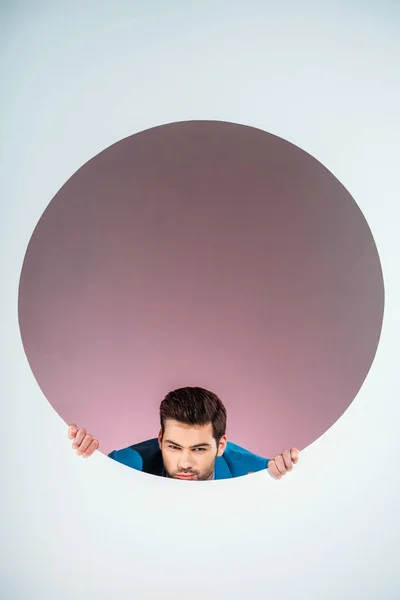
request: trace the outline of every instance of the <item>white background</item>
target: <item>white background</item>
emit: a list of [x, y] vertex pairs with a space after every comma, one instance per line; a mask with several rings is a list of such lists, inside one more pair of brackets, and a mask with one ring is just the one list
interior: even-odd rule
[[[399, 516], [400, 475], [398, 470], [400, 274], [399, 198], [400, 10], [391, 2], [343, 3], [240, 1], [34, 2], [4, 2], [0, 4], [1, 134], [0, 148], [1, 402], [1, 599], [60, 599], [230, 598], [395, 600], [400, 597]], [[301, 461], [292, 474], [278, 483], [264, 472], [241, 479], [198, 485], [160, 479], [130, 470], [98, 454], [85, 462], [71, 451], [65, 425], [44, 398], [27, 364], [20, 338], [17, 317], [17, 295], [20, 270], [29, 238], [43, 210], [63, 183], [92, 156], [122, 138], [154, 125], [185, 119], [216, 119], [256, 126], [289, 140], [318, 158], [345, 185], [363, 210], [375, 237], [384, 270], [386, 297], [384, 329], [375, 363], [359, 395], [339, 421], [301, 455]]]

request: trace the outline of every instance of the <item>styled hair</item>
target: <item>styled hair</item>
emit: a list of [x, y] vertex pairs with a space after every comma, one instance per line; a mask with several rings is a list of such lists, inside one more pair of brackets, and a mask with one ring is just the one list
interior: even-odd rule
[[165, 421], [168, 419], [191, 425], [206, 425], [211, 423], [214, 437], [217, 444], [226, 431], [227, 413], [223, 404], [216, 394], [199, 387], [183, 387], [170, 392], [166, 395], [160, 406], [160, 418], [162, 433], [164, 435]]

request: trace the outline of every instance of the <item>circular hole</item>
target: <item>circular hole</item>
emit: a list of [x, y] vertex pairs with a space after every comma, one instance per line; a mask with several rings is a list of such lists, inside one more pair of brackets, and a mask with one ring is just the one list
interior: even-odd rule
[[379, 342], [384, 308], [384, 286], [378, 253], [367, 222], [349, 192], [323, 165], [293, 144], [256, 128], [226, 122], [192, 121], [159, 126], [131, 136], [111, 146], [84, 165], [60, 189], [40, 219], [29, 243], [21, 275], [19, 294], [19, 318], [23, 343], [30, 366], [46, 398], [66, 422], [81, 425], [100, 440], [100, 450], [105, 453], [157, 436], [159, 426], [158, 405], [168, 391], [183, 386], [201, 386], [219, 394], [228, 412], [228, 439], [266, 457], [293, 446], [302, 449], [320, 436], [343, 414], [357, 394], [371, 366]]

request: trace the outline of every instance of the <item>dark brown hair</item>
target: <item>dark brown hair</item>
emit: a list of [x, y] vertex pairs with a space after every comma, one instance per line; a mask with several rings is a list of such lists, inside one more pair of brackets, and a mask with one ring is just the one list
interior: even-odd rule
[[181, 423], [196, 425], [206, 425], [211, 423], [213, 431], [213, 436], [218, 443], [220, 439], [226, 432], [227, 413], [223, 404], [216, 394], [199, 387], [185, 387], [169, 392], [161, 403], [160, 408], [160, 419], [162, 431], [164, 435], [164, 424], [167, 419], [175, 420]]

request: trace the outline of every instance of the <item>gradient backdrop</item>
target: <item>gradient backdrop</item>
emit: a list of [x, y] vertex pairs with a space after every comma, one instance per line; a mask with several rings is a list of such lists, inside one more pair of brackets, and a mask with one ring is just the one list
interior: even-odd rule
[[19, 316], [23, 342], [31, 367], [46, 397], [67, 423], [78, 423], [99, 438], [104, 453], [157, 435], [159, 402], [171, 388], [197, 384], [217, 392], [227, 405], [229, 422], [228, 433], [234, 441], [268, 457], [287, 447], [304, 448], [325, 432], [339, 417], [355, 397], [369, 369], [377, 347], [382, 322], [384, 298], [381, 269], [373, 238], [362, 214], [345, 188], [316, 160], [292, 144], [257, 129], [230, 123], [193, 121], [152, 128], [113, 145], [82, 167], [60, 190], [40, 220], [29, 245], [20, 283]]
[[[399, 194], [400, 4], [389, 0], [354, 2], [204, 0], [197, 2], [175, 0], [117, 1], [16, 0], [0, 3], [0, 283], [0, 391], [2, 428], [0, 438], [0, 598], [7, 600], [124, 600], [246, 598], [282, 600], [397, 600], [400, 596], [398, 541], [400, 537], [398, 445], [400, 414], [399, 328], [400, 278]], [[320, 219], [313, 223], [322, 233], [330, 197], [332, 226], [347, 242], [336, 256], [337, 304], [343, 306], [342, 325], [355, 313], [350, 327], [339, 327], [330, 352], [335, 357], [346, 329], [353, 354], [345, 348], [341, 372], [334, 384], [342, 391], [330, 422], [347, 409], [326, 432], [302, 451], [298, 467], [279, 482], [264, 472], [233, 480], [201, 485], [166, 480], [130, 470], [98, 453], [85, 462], [72, 451], [61, 405], [54, 410], [46, 397], [57, 382], [44, 379], [39, 367], [47, 362], [39, 355], [49, 348], [57, 377], [83, 381], [73, 343], [56, 354], [57, 328], [51, 341], [47, 324], [53, 319], [60, 328], [68, 315], [47, 314], [38, 335], [39, 291], [30, 285], [29, 266], [48, 245], [45, 223], [73, 207], [74, 198], [61, 202], [76, 184], [76, 198], [83, 197], [80, 185], [100, 162], [109, 173], [109, 156], [124, 146], [132, 147], [176, 126], [133, 135], [158, 126], [192, 120], [235, 123], [274, 134], [282, 150], [310, 170], [298, 190], [312, 189], [303, 202], [318, 203]], [[237, 289], [236, 277], [244, 270], [248, 282], [263, 288], [276, 309], [278, 292], [254, 267], [245, 270], [245, 260], [258, 249], [258, 265], [274, 264], [272, 256], [265, 262], [265, 221], [260, 218], [249, 254], [237, 255], [228, 272], [233, 279], [217, 285], [219, 307], [223, 304], [223, 290]], [[244, 371], [242, 356], [236, 354], [241, 370], [223, 364], [224, 376], [218, 379], [214, 365], [203, 377], [215, 386], [232, 409], [231, 427], [244, 436], [258, 425], [244, 403], [222, 388], [233, 377], [245, 387], [255, 376]], [[228, 320], [213, 320], [228, 339], [246, 339], [246, 351], [255, 352], [241, 322], [278, 329], [278, 323], [262, 318], [269, 306], [259, 301], [252, 315], [248, 309], [253, 297], [243, 285]], [[312, 245], [321, 253], [308, 274], [310, 286], [317, 270], [323, 279], [336, 247], [329, 228], [324, 244], [313, 236], [294, 258], [278, 254], [282, 269], [299, 266]], [[104, 239], [122, 260], [132, 248], [129, 242], [130, 220], [123, 235], [112, 239], [102, 234], [101, 222], [91, 229], [92, 264], [107, 254]], [[336, 322], [338, 312], [328, 317], [325, 279], [316, 287], [325, 290], [325, 296], [306, 294], [315, 305], [304, 304], [304, 326]], [[165, 383], [158, 380], [143, 390], [141, 426], [153, 429], [153, 416]], [[382, 286], [375, 249], [366, 224], [350, 194], [364, 214], [377, 245], [385, 282], [385, 309], [382, 333], [373, 365], [359, 390], [373, 354], [381, 314]], [[193, 245], [204, 261], [215, 252], [218, 275], [232, 246], [217, 246]], [[33, 297], [21, 335], [18, 319], [19, 284], [23, 265], [22, 284]], [[52, 252], [39, 270], [45, 282], [57, 282], [66, 296], [72, 290], [55, 276]], [[309, 345], [298, 363], [291, 358], [299, 349], [289, 346], [287, 362], [305, 378]], [[126, 385], [137, 364], [129, 354], [117, 369]], [[67, 399], [94, 403], [88, 414], [98, 414], [98, 401], [81, 389]], [[282, 211], [281, 224], [300, 245], [294, 220]], [[59, 263], [68, 272], [64, 251], [69, 232], [59, 233]], [[303, 268], [289, 282], [296, 294], [305, 289]], [[40, 344], [39, 350], [24, 352], [30, 326]], [[122, 442], [136, 436], [131, 422], [116, 432]], [[101, 298], [102, 303], [91, 308], [113, 318], [113, 308]], [[290, 298], [283, 295], [288, 323], [295, 324]], [[173, 296], [163, 294], [165, 312], [174, 315]], [[49, 289], [48, 305], [60, 311], [55, 290]], [[273, 394], [252, 399], [262, 411]], [[143, 254], [131, 261], [135, 274], [145, 263]], [[285, 428], [294, 422], [296, 407], [279, 424]], [[333, 371], [318, 373], [317, 386], [333, 377]], [[265, 434], [256, 441], [268, 443], [272, 428], [264, 420]], [[298, 203], [298, 223], [314, 234], [315, 230], [304, 221]], [[261, 146], [272, 142], [267, 133], [256, 132]], [[258, 336], [258, 328], [253, 339], [266, 346], [273, 337]], [[332, 362], [315, 355], [312, 359], [333, 369]], [[251, 148], [253, 129], [241, 132]], [[233, 214], [246, 208], [240, 202], [229, 214], [233, 228]], [[269, 377], [260, 373], [256, 394]], [[172, 231], [174, 223], [169, 212], [164, 226]], [[74, 260], [85, 255], [86, 246], [77, 248]], [[172, 264], [167, 252], [164, 263], [166, 276]], [[299, 147], [324, 164], [331, 176]], [[122, 297], [119, 309], [135, 305]], [[232, 362], [237, 348], [232, 344], [227, 359]], [[364, 243], [369, 261], [357, 253]], [[233, 328], [226, 326], [243, 306]], [[206, 204], [200, 226], [208, 225]], [[332, 209], [340, 205], [345, 222]], [[80, 304], [71, 298], [71, 315]], [[122, 280], [122, 271], [114, 272], [114, 282]], [[129, 350], [136, 337], [126, 334]], [[77, 226], [72, 212], [65, 222]], [[322, 410], [323, 397], [318, 396], [316, 409]], [[113, 388], [104, 372], [103, 386]], [[258, 173], [261, 193], [266, 180]], [[294, 383], [278, 380], [285, 390]], [[119, 344], [107, 338], [108, 350]], [[223, 230], [231, 242], [232, 228]], [[363, 317], [369, 326], [360, 333]], [[368, 299], [360, 297], [369, 284]], [[155, 254], [160, 269], [164, 257]], [[347, 273], [357, 263], [352, 280]], [[123, 212], [120, 195], [115, 204]], [[348, 255], [348, 271], [341, 268]], [[233, 142], [229, 155], [239, 150]], [[229, 171], [240, 183], [239, 172]], [[218, 184], [217, 172], [209, 183]]]

